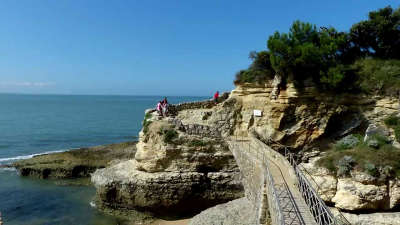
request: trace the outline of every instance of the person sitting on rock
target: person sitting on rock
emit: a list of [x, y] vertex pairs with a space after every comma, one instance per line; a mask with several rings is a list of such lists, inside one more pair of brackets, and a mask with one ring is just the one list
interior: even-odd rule
[[156, 109], [159, 115], [162, 115], [162, 102], [161, 101], [159, 102], [158, 103], [156, 107]]
[[168, 102], [166, 98], [163, 98], [165, 99], [161, 102], [162, 112], [163, 116], [167, 116], [168, 108]]

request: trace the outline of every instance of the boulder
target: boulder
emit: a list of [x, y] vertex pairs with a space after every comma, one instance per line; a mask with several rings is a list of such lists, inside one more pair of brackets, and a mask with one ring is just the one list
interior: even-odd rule
[[160, 172], [152, 173], [136, 170], [136, 160], [129, 160], [107, 168], [97, 170], [92, 176], [91, 180], [97, 190], [96, 192], [97, 204], [100, 208], [128, 209], [149, 211], [161, 215], [176, 215], [197, 212], [208, 207], [231, 200], [238, 198], [243, 196], [243, 188], [239, 178], [239, 172], [213, 172], [208, 173], [190, 172]]
[[364, 142], [368, 142], [369, 140], [374, 139], [374, 136], [379, 135], [385, 137], [389, 137], [390, 133], [387, 129], [381, 126], [375, 125], [377, 124], [371, 123], [366, 130], [364, 138]]
[[379, 185], [363, 184], [359, 182], [355, 181], [351, 178], [338, 178], [337, 191], [335, 195], [331, 201], [335, 203], [335, 207], [346, 210], [384, 210], [389, 208], [389, 195], [386, 185]]
[[255, 217], [256, 217], [255, 212], [252, 205], [247, 198], [239, 198], [241, 199], [234, 200], [227, 203], [218, 205], [214, 207], [208, 209], [202, 212], [191, 219], [189, 225], [239, 225], [237, 224], [244, 225], [252, 225], [256, 224]]

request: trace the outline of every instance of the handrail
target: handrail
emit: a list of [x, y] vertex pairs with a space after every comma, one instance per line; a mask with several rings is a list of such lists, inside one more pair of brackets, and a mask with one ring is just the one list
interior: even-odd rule
[[[267, 192], [268, 209], [270, 213], [272, 221], [271, 220], [272, 224], [281, 225], [285, 225], [284, 221], [283, 211], [281, 205], [280, 201], [279, 203], [278, 193], [277, 189], [275, 187], [275, 182], [268, 167], [264, 165], [266, 183], [265, 187]], [[241, 158], [243, 158], [243, 156], [247, 152], [243, 150], [240, 151], [236, 152], [233, 153], [236, 154], [241, 154]], [[244, 148], [237, 143], [241, 141], [242, 140], [237, 139], [237, 136], [236, 138], [236, 145], [239, 149]], [[261, 159], [265, 159], [265, 155], [263, 155]], [[250, 142], [249, 144], [249, 149], [250, 147]]]
[[[315, 186], [316, 188], [317, 186], [317, 193], [322, 193], [322, 189], [312, 176], [304, 166], [297, 164], [298, 168], [299, 166], [301, 167], [301, 171], [306, 173], [308, 176], [313, 182]], [[337, 210], [339, 214], [336, 218], [339, 217], [341, 218], [339, 219], [344, 221], [340, 224], [351, 224], [347, 219], [342, 213], [340, 209], [338, 207]]]
[[[318, 192], [316, 192], [314, 188], [310, 183], [308, 179], [307, 179], [299, 168], [293, 156], [293, 153], [290, 153], [285, 147], [285, 156], [295, 171], [296, 176], [299, 181], [298, 187], [311, 211], [318, 224], [323, 225], [352, 225], [342, 214], [339, 210], [340, 218], [334, 217], [330, 210], [326, 205], [324, 201], [319, 197]], [[310, 175], [311, 179], [313, 177]], [[320, 187], [317, 185], [318, 189]]]

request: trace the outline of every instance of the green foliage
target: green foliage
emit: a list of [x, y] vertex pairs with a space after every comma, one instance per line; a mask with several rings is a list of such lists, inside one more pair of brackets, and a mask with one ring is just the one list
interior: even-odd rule
[[332, 28], [318, 28], [313, 24], [295, 21], [288, 33], [276, 32], [270, 36], [267, 42], [268, 51], [250, 53], [250, 57], [253, 61], [248, 69], [239, 71], [236, 75], [235, 84], [250, 83], [264, 83], [272, 79], [275, 74], [281, 75], [283, 79], [283, 87], [287, 81], [293, 82], [297, 89], [301, 89], [306, 82], [313, 81], [321, 91], [350, 92], [364, 91], [371, 94], [390, 95], [397, 94], [400, 88], [400, 8], [394, 10], [390, 7], [371, 12], [368, 20], [353, 25], [350, 32], [339, 32]]
[[173, 129], [165, 129], [167, 130], [163, 130], [163, 141], [166, 143], [173, 143], [173, 140], [178, 137], [178, 133]]
[[374, 94], [397, 95], [400, 89], [400, 60], [387, 60], [367, 58], [359, 60], [352, 66], [356, 71], [359, 79], [358, 84], [362, 90], [368, 93]]
[[400, 125], [400, 118], [398, 116], [394, 115], [390, 115], [390, 116], [384, 119], [384, 122], [387, 126], [392, 127], [399, 125]]
[[394, 129], [395, 136], [397, 141], [400, 142], [400, 125], [397, 125]]
[[260, 51], [262, 52], [250, 52], [249, 58], [252, 59], [252, 63], [249, 67], [248, 69], [239, 71], [236, 75], [236, 78], [234, 82], [235, 85], [246, 83], [255, 83], [260, 84], [264, 83], [268, 80], [269, 80], [274, 77], [274, 72], [271, 66], [269, 52], [265, 51]]
[[360, 144], [361, 143], [361, 139], [358, 136], [354, 135], [349, 135], [336, 142], [335, 146], [336, 150], [340, 150], [339, 151], [343, 150], [350, 149]]
[[381, 147], [386, 145], [390, 143], [390, 140], [386, 137], [382, 135], [376, 134], [378, 135], [373, 135], [371, 138], [376, 140], [378, 142], [378, 146]]
[[151, 119], [152, 118], [152, 114], [150, 113], [146, 113], [144, 119], [145, 120]]
[[193, 140], [191, 140], [188, 144], [188, 146], [193, 147], [201, 147], [206, 146], [209, 144], [206, 142], [201, 140], [195, 139]]
[[382, 58], [395, 58], [400, 59], [400, 8], [394, 10], [389, 6], [369, 13], [369, 19], [353, 25], [350, 31], [351, 41], [366, 55]]
[[399, 117], [395, 115], [390, 115], [389, 117], [384, 120], [385, 124], [388, 126], [393, 128], [394, 130], [395, 136], [397, 141], [400, 142], [400, 117]]
[[[354, 161], [353, 168], [360, 168], [367, 172], [366, 164], [374, 161], [374, 166], [379, 170], [379, 168], [392, 168], [396, 174], [400, 177], [400, 151], [389, 144], [383, 144], [378, 150], [367, 146], [365, 143], [356, 146], [355, 148], [344, 151], [339, 151], [332, 149], [327, 151], [323, 157], [317, 161], [318, 165], [326, 168], [332, 172], [338, 175], [346, 174], [347, 169], [345, 161], [342, 161], [339, 166], [339, 161], [346, 156], [351, 156]], [[338, 168], [342, 166], [342, 169]], [[341, 170], [339, 174], [339, 169]]]
[[143, 122], [143, 130], [144, 134], [147, 134], [149, 129], [149, 127], [152, 122], [153, 121], [147, 120], [145, 119]]
[[268, 38], [268, 47], [270, 50], [271, 65], [277, 73], [281, 74], [293, 79], [297, 87], [301, 87], [304, 80], [311, 79], [317, 84], [321, 84], [320, 88], [333, 89], [344, 85], [343, 81], [349, 76], [349, 70], [342, 63], [342, 59], [345, 55], [345, 47], [348, 40], [348, 35], [344, 33], [339, 33], [333, 28], [325, 29], [321, 30], [317, 29], [315, 25], [298, 21], [295, 21], [290, 29], [289, 33], [281, 33], [277, 32]]
[[369, 174], [372, 176], [377, 177], [378, 177], [379, 173], [379, 171], [377, 167], [372, 163], [367, 162], [364, 166], [364, 170]]
[[348, 176], [353, 167], [354, 167], [355, 161], [352, 157], [352, 156], [345, 155], [338, 161], [338, 165], [337, 175], [340, 176]]

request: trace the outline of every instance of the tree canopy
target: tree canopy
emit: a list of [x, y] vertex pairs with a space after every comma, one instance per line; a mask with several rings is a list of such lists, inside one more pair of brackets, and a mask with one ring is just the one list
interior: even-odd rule
[[[297, 88], [301, 88], [305, 80], [312, 80], [320, 90], [347, 91], [360, 91], [375, 92], [383, 89], [373, 87], [372, 83], [365, 80], [370, 79], [389, 79], [396, 82], [386, 82], [385, 88], [390, 84], [397, 86], [388, 89], [395, 89], [400, 86], [396, 79], [400, 79], [400, 33], [400, 8], [394, 10], [389, 6], [385, 8], [370, 12], [368, 20], [362, 21], [352, 26], [349, 32], [339, 32], [333, 27], [324, 27], [318, 28], [313, 24], [299, 21], [295, 21], [287, 33], [276, 32], [270, 36], [267, 42], [268, 51], [252, 52], [249, 57], [253, 60], [248, 69], [239, 71], [236, 76], [235, 84], [248, 83], [262, 83], [271, 80], [275, 74], [279, 74], [287, 81], [293, 81]], [[370, 62], [377, 67], [386, 67], [386, 69], [372, 68], [366, 68]], [[381, 60], [392, 60], [391, 63], [386, 63]], [[390, 75], [381, 75], [390, 70]], [[375, 82], [376, 86], [382, 82]]]

